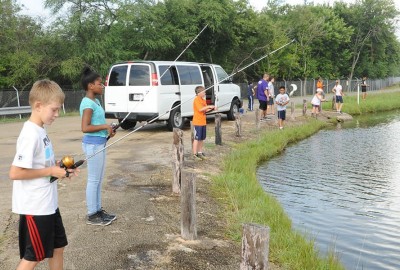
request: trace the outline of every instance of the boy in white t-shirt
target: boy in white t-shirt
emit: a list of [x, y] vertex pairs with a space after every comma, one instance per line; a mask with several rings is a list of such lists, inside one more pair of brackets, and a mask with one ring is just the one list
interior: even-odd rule
[[[43, 125], [51, 125], [55, 119], [59, 116], [59, 112], [64, 101], [65, 96], [58, 84], [47, 79], [35, 82], [29, 94], [29, 101], [32, 111], [30, 118], [24, 124], [17, 141], [16, 154], [9, 172], [9, 177], [13, 182], [12, 205], [12, 212], [20, 215], [19, 232], [20, 262], [16, 270], [34, 269], [39, 262], [47, 258], [51, 270], [63, 269], [63, 248], [68, 244], [58, 205], [57, 181], [50, 182], [51, 175], [60, 179], [67, 177], [67, 171], [56, 164], [52, 145]], [[75, 170], [67, 169], [70, 174], [76, 175]]]
[[283, 129], [284, 122], [286, 117], [286, 106], [289, 102], [289, 97], [286, 93], [285, 87], [283, 86], [282, 85], [279, 89], [279, 93], [276, 97], [275, 102], [277, 105], [278, 122], [280, 130], [281, 129]]

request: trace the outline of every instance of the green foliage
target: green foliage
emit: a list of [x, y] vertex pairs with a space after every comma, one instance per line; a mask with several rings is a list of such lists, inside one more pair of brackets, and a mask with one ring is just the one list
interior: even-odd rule
[[[399, 75], [400, 59], [400, 44], [395, 35], [395, 20], [398, 13], [392, 0], [361, 0], [351, 4], [336, 2], [334, 6], [308, 4], [292, 6], [285, 4], [281, 0], [268, 1], [268, 7], [258, 13], [252, 9], [247, 0], [167, 0], [163, 1], [145, 0], [134, 1], [118, 0], [105, 1], [93, 0], [46, 0], [45, 5], [53, 11], [53, 17], [57, 19], [50, 25], [43, 26], [44, 23], [18, 13], [20, 9], [14, 0], [0, 1], [0, 87], [15, 85], [25, 87], [42, 77], [49, 77], [63, 84], [77, 84], [82, 66], [88, 64], [104, 75], [112, 63], [137, 59], [158, 60], [174, 60], [186, 48], [185, 52], [178, 60], [187, 61], [210, 62], [220, 64], [229, 72], [238, 70], [296, 38], [297, 42], [271, 55], [236, 75], [236, 81], [255, 80], [265, 71], [281, 79], [315, 78], [321, 76], [327, 78], [367, 75], [371, 78]], [[206, 29], [191, 46], [187, 46], [206, 24]]]

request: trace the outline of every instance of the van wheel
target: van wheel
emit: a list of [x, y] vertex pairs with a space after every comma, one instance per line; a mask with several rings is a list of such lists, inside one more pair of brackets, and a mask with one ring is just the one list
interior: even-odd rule
[[120, 125], [122, 129], [127, 130], [135, 127], [136, 123], [137, 123], [136, 121], [126, 120], [125, 121], [121, 123], [121, 120], [119, 120]]
[[172, 132], [173, 128], [177, 128], [182, 129], [184, 125], [184, 121], [181, 115], [181, 112], [180, 107], [178, 107], [171, 111], [169, 119], [167, 123], [167, 127], [170, 132], [171, 130]]
[[239, 113], [239, 105], [237, 100], [233, 100], [235, 101], [232, 101], [230, 109], [228, 113], [227, 112], [227, 116], [228, 120], [235, 120], [235, 115], [238, 111]]

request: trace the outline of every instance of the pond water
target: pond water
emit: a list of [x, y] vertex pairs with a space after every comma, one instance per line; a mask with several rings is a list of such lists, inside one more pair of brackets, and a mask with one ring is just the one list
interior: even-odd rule
[[339, 125], [333, 130], [324, 130], [301, 142], [287, 148], [283, 154], [260, 166], [257, 172], [257, 176], [264, 189], [278, 199], [293, 222], [293, 227], [315, 240], [316, 245], [322, 253], [334, 251], [347, 269], [370, 269], [377, 270], [400, 269], [400, 112], [376, 115], [358, 119], [349, 124]]

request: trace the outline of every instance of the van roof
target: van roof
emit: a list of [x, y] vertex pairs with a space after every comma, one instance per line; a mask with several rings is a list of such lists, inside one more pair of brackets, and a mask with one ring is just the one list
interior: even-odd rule
[[196, 62], [174, 61], [161, 61], [137, 60], [128, 60], [130, 61], [126, 61], [115, 63], [114, 65], [120, 64], [124, 64], [141, 63], [145, 63], [162, 64], [171, 64], [175, 63], [186, 64], [200, 64]]
[[128, 60], [130, 61], [125, 61], [114, 63], [113, 65], [127, 64], [138, 63], [149, 63], [157, 65], [162, 65], [162, 64], [166, 65], [179, 64], [192, 64], [207, 65], [220, 66], [216, 64], [204, 63], [195, 62], [177, 61], [163, 61], [155, 60], [157, 61], [147, 60]]

